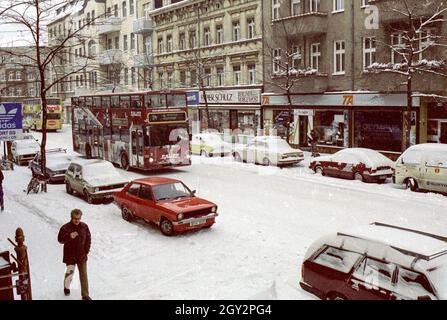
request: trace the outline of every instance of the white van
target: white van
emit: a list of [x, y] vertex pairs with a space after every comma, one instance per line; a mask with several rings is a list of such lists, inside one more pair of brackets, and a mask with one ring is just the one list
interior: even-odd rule
[[421, 144], [408, 148], [396, 162], [395, 171], [393, 177], [393, 182], [398, 185], [404, 185], [413, 191], [422, 190], [447, 193], [447, 144]]

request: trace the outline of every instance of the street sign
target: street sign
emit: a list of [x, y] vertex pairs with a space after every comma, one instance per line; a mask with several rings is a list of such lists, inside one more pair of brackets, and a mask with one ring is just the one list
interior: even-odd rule
[[11, 141], [18, 140], [23, 138], [22, 119], [22, 103], [0, 103], [0, 141]]

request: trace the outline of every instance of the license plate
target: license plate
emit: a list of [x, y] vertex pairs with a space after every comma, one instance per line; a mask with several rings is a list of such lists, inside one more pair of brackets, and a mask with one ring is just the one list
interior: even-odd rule
[[201, 219], [203, 220], [198, 220], [190, 223], [190, 226], [195, 226], [200, 225], [206, 222], [206, 220]]

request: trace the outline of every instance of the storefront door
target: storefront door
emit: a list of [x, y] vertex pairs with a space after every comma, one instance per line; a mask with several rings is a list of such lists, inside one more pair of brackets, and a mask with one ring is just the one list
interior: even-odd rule
[[308, 116], [299, 116], [299, 145], [302, 147], [307, 147], [308, 145], [308, 140], [307, 136], [308, 130]]
[[440, 143], [447, 144], [447, 123], [441, 123], [441, 130]]

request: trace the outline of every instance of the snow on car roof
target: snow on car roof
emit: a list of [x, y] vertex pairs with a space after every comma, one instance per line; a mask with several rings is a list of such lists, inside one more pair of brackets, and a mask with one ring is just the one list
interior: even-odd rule
[[169, 178], [159, 177], [153, 177], [149, 178], [146, 178], [134, 180], [133, 182], [142, 184], [147, 185], [153, 186], [157, 185], [174, 183], [181, 182], [180, 180], [173, 179]]
[[372, 167], [379, 166], [390, 165], [394, 165], [393, 161], [388, 158], [377, 151], [371, 149], [363, 148], [349, 148], [339, 151], [339, 153], [346, 154], [351, 154], [361, 156], [362, 160], [366, 162], [365, 164]]
[[104, 160], [98, 159], [78, 159], [80, 158], [72, 160], [72, 163], [77, 164], [81, 166], [87, 166], [100, 164], [104, 165], [111, 164], [109, 165], [114, 166], [109, 162]]
[[425, 144], [421, 144], [410, 147], [408, 150], [427, 151], [443, 151], [447, 152], [447, 144], [429, 143]]

